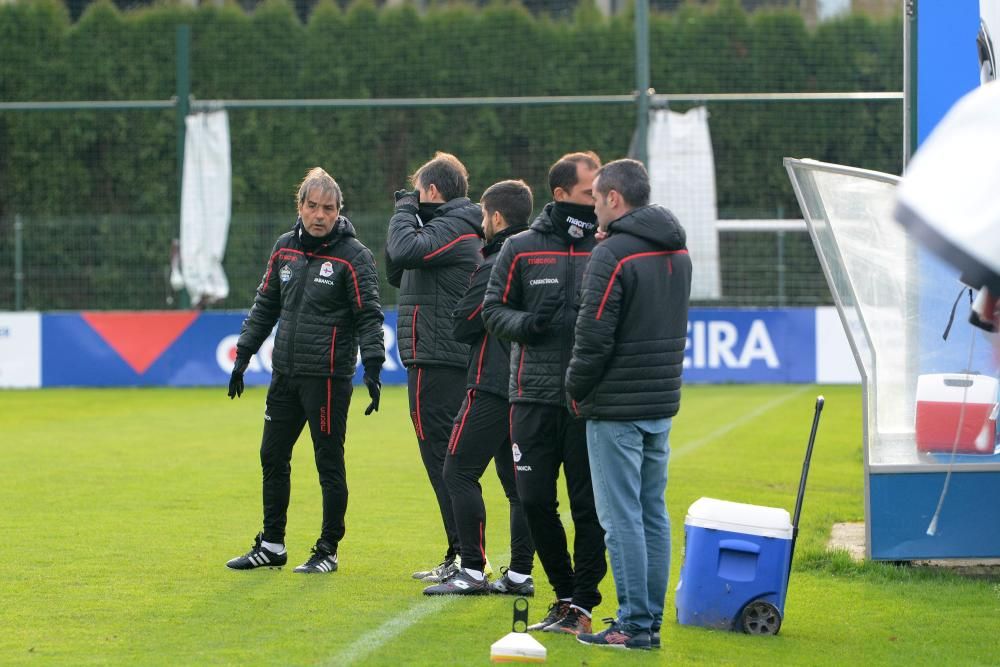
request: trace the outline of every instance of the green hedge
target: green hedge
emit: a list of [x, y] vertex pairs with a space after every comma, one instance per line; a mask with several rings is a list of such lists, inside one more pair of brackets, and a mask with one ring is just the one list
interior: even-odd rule
[[[23, 1], [0, 5], [0, 99], [7, 101], [90, 100], [164, 100], [175, 95], [175, 30], [184, 23], [192, 28], [191, 85], [196, 99], [437, 97], [626, 94], [634, 89], [633, 18], [627, 15], [605, 18], [586, 3], [570, 21], [536, 17], [516, 5], [498, 3], [482, 10], [455, 4], [420, 13], [410, 6], [380, 9], [363, 0], [342, 11], [332, 2], [320, 3], [303, 26], [287, 0], [268, 1], [250, 15], [235, 6], [190, 8], [166, 5], [121, 14], [109, 1], [92, 4], [75, 25], [55, 0]], [[289, 224], [294, 186], [309, 165], [322, 164], [342, 183], [352, 214], [378, 221], [408, 173], [439, 149], [455, 152], [470, 167], [473, 197], [494, 181], [515, 176], [530, 182], [540, 204], [547, 198], [546, 169], [557, 156], [571, 150], [592, 149], [608, 160], [626, 154], [636, 119], [632, 105], [560, 106], [556, 107], [396, 109], [231, 110], [234, 231], [247, 219], [274, 218], [265, 238]], [[746, 14], [731, 0], [710, 9], [687, 7], [673, 14], [653, 14], [650, 24], [652, 85], [658, 92], [878, 91], [902, 89], [902, 24], [853, 16], [808, 30], [798, 14], [783, 10]], [[176, 216], [179, 202], [174, 111], [62, 111], [0, 113], [0, 264], [8, 261], [12, 216]], [[710, 104], [720, 212], [725, 216], [797, 216], [797, 206], [779, 160], [788, 154], [898, 173], [902, 135], [900, 103]], [[233, 244], [226, 265], [260, 264], [267, 249]], [[384, 231], [374, 222], [362, 237], [378, 251]], [[238, 285], [239, 298], [226, 305], [242, 306], [253, 286]], [[0, 309], [7, 304], [8, 291], [0, 291]]]

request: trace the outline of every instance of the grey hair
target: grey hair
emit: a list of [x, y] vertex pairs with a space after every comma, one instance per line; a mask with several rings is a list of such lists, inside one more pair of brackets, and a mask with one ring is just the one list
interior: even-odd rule
[[334, 197], [338, 209], [342, 208], [343, 202], [342, 192], [340, 187], [336, 181], [323, 169], [319, 167], [315, 167], [309, 170], [299, 186], [297, 196], [297, 201], [299, 205], [304, 204], [307, 196], [313, 191], [318, 191], [321, 196], [330, 195]]

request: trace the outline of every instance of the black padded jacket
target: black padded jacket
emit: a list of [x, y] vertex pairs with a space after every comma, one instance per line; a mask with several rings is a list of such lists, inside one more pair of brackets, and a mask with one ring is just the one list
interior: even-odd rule
[[679, 409], [692, 268], [683, 228], [669, 211], [661, 206], [651, 205], [635, 209], [608, 225], [609, 236], [594, 249], [583, 279], [582, 302], [577, 320], [573, 356], [566, 374], [566, 388], [570, 398], [584, 417], [603, 420], [635, 420], [673, 417]]
[[509, 237], [526, 230], [525, 226], [507, 228], [498, 233], [482, 250], [483, 260], [473, 274], [468, 288], [453, 313], [454, 333], [456, 339], [471, 346], [471, 355], [468, 363], [467, 388], [494, 394], [504, 399], [508, 398], [510, 343], [488, 332], [485, 328], [482, 317], [483, 302], [492, 268], [504, 243]]
[[[595, 243], [592, 232], [576, 240], [557, 228], [549, 215], [554, 203], [548, 203], [527, 231], [510, 238], [504, 245], [493, 268], [484, 301], [483, 314], [487, 330], [501, 338], [511, 341], [509, 399], [511, 403], [532, 403], [565, 406], [564, 374], [572, 352], [578, 293], [584, 269]], [[532, 336], [531, 322], [541, 309], [555, 303], [551, 324], [541, 336]]]
[[289, 375], [354, 377], [359, 347], [363, 362], [383, 364], [384, 358], [383, 314], [379, 300], [378, 279], [373, 254], [357, 239], [353, 225], [346, 217], [340, 216], [326, 241], [310, 252], [300, 242], [301, 220], [293, 229], [278, 238], [257, 291], [254, 303], [243, 323], [237, 345], [238, 355], [254, 355], [279, 321], [272, 358], [274, 371]]
[[390, 284], [399, 287], [397, 338], [401, 360], [405, 366], [437, 366], [466, 368], [469, 357], [469, 344], [455, 340], [452, 324], [453, 310], [469, 284], [470, 277], [481, 259], [481, 208], [466, 197], [454, 199], [440, 206], [430, 221], [423, 223], [416, 214], [398, 210], [390, 219], [387, 235], [386, 254]]

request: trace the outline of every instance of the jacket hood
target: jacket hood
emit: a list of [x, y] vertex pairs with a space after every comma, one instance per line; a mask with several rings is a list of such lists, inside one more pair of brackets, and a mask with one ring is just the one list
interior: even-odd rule
[[680, 250], [685, 248], [686, 242], [686, 234], [684, 229], [669, 210], [659, 205], [654, 204], [636, 208], [609, 224], [608, 229], [610, 235], [624, 233], [639, 237], [667, 250]]
[[547, 234], [555, 233], [555, 231], [550, 213], [556, 202], [549, 202], [544, 206], [542, 210], [530, 225], [530, 229]]
[[482, 215], [480, 205], [473, 203], [468, 197], [461, 197], [450, 200], [440, 206], [432, 219], [431, 224], [436, 219], [440, 217], [448, 217], [460, 220], [471, 227], [470, 231], [482, 238]]
[[330, 232], [325, 236], [321, 238], [312, 237], [305, 229], [300, 216], [291, 233], [300, 246], [308, 253], [314, 253], [324, 248], [335, 244], [343, 238], [356, 236], [355, 230], [352, 224], [346, 217], [338, 216]]
[[[347, 217], [340, 215], [336, 220], [330, 233], [322, 239], [322, 243], [329, 243], [335, 241], [338, 236], [356, 237], [356, 229]], [[298, 217], [292, 231], [293, 231], [295, 238], [301, 240], [301, 234], [307, 234], [300, 216]]]
[[497, 233], [489, 243], [485, 244], [481, 250], [481, 254], [486, 257], [496, 253], [501, 249], [504, 242], [510, 237], [527, 230], [527, 226], [520, 225], [512, 227], [508, 227]]

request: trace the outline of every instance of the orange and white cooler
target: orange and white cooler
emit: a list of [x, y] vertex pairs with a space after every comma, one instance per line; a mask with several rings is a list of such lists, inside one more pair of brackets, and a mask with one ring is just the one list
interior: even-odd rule
[[[918, 451], [951, 453], [953, 445], [957, 454], [994, 454], [998, 405], [998, 380], [992, 377], [974, 374], [954, 373], [937, 374], [925, 374], [918, 376], [916, 395], [916, 442]], [[957, 445], [955, 445], [956, 431], [961, 424]]]

